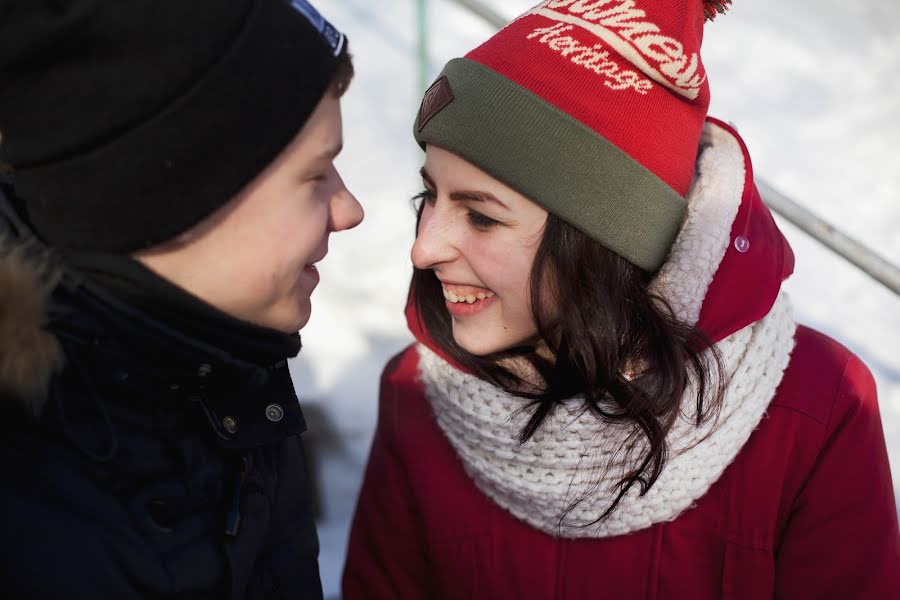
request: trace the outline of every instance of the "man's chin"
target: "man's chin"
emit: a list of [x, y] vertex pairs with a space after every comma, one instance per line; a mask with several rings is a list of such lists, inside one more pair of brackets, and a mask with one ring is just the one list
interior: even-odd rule
[[301, 304], [299, 312], [289, 332], [291, 333], [295, 333], [299, 331], [308, 324], [311, 317], [311, 303], [309, 299], [305, 299]]

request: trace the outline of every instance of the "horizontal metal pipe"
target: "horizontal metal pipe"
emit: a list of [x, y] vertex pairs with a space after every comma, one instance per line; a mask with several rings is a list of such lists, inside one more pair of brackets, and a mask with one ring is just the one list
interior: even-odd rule
[[848, 236], [804, 207], [778, 191], [765, 181], [757, 178], [756, 184], [764, 202], [774, 211], [786, 220], [864, 272], [900, 297], [900, 269], [868, 247]]

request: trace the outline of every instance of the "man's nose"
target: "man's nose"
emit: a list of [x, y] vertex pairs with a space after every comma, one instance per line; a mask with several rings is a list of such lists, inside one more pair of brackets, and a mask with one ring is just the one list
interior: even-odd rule
[[331, 227], [332, 231], [340, 231], [350, 229], [360, 224], [364, 218], [364, 211], [360, 203], [351, 192], [347, 188], [339, 174], [335, 172], [339, 182], [339, 186], [331, 200]]

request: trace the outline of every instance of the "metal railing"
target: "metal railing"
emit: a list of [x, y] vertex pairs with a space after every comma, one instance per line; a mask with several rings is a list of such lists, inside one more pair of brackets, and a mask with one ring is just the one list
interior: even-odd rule
[[764, 202], [775, 212], [786, 220], [893, 292], [896, 296], [900, 296], [900, 269], [871, 249], [842, 232], [790, 198], [778, 191], [767, 182], [757, 177], [755, 183]]
[[[771, 185], [757, 176], [755, 181], [762, 198], [769, 208], [786, 220], [887, 288], [900, 297], [900, 269], [871, 249], [842, 232], [819, 217], [814, 213], [778, 191]], [[421, 90], [427, 87], [428, 60], [427, 39], [427, 0], [417, 0], [417, 11], [419, 35], [418, 49], [420, 70], [419, 74]], [[450, 0], [498, 29], [506, 25], [508, 19], [480, 0]]]

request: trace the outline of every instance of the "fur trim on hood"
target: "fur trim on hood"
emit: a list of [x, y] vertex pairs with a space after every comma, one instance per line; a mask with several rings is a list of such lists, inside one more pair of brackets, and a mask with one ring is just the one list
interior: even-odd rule
[[0, 396], [4, 401], [22, 404], [28, 413], [38, 414], [44, 403], [50, 378], [63, 366], [63, 354], [59, 341], [47, 328], [49, 298], [59, 279], [59, 274], [48, 259], [32, 256], [24, 244], [0, 232], [0, 341]]

